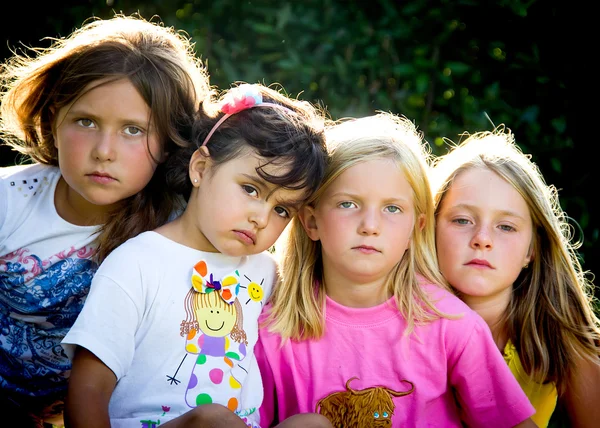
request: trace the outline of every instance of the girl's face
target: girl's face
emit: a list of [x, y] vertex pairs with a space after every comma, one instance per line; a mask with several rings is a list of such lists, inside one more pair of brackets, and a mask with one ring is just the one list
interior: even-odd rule
[[[204, 251], [221, 253], [232, 256], [242, 256], [261, 253], [271, 247], [296, 213], [305, 196], [305, 190], [288, 190], [267, 182], [258, 175], [256, 168], [266, 164], [266, 160], [250, 152], [222, 164], [215, 168], [210, 159], [202, 156], [198, 150], [192, 158], [190, 176], [194, 187], [185, 212], [182, 218], [186, 232], [185, 245]], [[262, 168], [267, 174], [282, 175], [288, 167], [284, 165], [270, 164]]]
[[415, 224], [415, 212], [412, 189], [405, 176], [396, 163], [385, 159], [361, 162], [345, 170], [325, 191], [314, 208], [305, 207], [301, 215], [302, 222], [311, 239], [321, 241], [323, 266], [326, 283], [347, 284], [373, 283], [384, 279], [392, 269], [402, 258], [409, 245]]
[[97, 82], [90, 85], [81, 97], [56, 112], [54, 136], [61, 173], [67, 185], [66, 197], [71, 207], [80, 213], [93, 213], [110, 208], [120, 201], [137, 193], [144, 188], [151, 178], [157, 166], [155, 159], [161, 158], [161, 146], [156, 132], [150, 121], [150, 108], [127, 78], [116, 81], [107, 83]]
[[459, 173], [444, 196], [436, 221], [436, 234], [437, 254], [441, 272], [451, 285], [460, 292], [467, 303], [499, 298], [503, 302], [508, 303], [513, 284], [524, 266], [531, 260], [532, 220], [525, 200], [510, 183], [489, 169], [476, 168]]

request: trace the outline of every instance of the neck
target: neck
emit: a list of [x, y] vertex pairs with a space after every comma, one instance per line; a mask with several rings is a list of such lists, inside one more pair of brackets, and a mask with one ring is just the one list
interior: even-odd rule
[[180, 244], [200, 251], [209, 252], [219, 252], [199, 230], [196, 221], [195, 215], [188, 206], [184, 212], [178, 217], [172, 221], [156, 229], [155, 231], [169, 239]]
[[54, 202], [56, 210], [59, 216], [69, 223], [80, 226], [89, 226], [102, 224], [107, 221], [110, 213], [114, 206], [113, 205], [103, 206], [92, 204], [71, 188], [66, 182], [62, 176], [58, 183], [55, 191]]
[[327, 295], [332, 299], [343, 306], [355, 308], [364, 308], [377, 306], [388, 300], [391, 296], [388, 292], [385, 286], [385, 277], [381, 278], [360, 280], [360, 278], [354, 278], [350, 279], [333, 272], [328, 272], [328, 269], [324, 269], [324, 284]]
[[483, 297], [477, 296], [460, 295], [461, 299], [472, 309], [478, 313], [482, 317], [489, 327], [495, 342], [499, 350], [503, 351], [509, 338], [506, 329], [506, 323], [502, 320], [509, 303], [512, 290], [510, 287], [496, 295]]

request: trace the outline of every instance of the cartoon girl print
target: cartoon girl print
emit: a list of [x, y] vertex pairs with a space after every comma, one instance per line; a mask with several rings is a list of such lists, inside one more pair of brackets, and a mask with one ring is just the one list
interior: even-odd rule
[[[220, 280], [213, 278], [205, 261], [200, 261], [194, 267], [191, 281], [192, 287], [186, 296], [184, 303], [186, 318], [181, 324], [180, 336], [186, 336], [185, 350], [187, 355], [197, 355], [187, 387], [185, 398], [186, 404], [190, 407], [217, 402], [225, 404], [234, 412], [238, 406], [237, 394], [243, 381], [233, 376], [232, 371], [236, 363], [244, 359], [247, 353], [248, 342], [243, 326], [243, 312], [237, 297], [240, 287], [238, 270]], [[167, 376], [172, 385], [180, 383], [175, 377]]]

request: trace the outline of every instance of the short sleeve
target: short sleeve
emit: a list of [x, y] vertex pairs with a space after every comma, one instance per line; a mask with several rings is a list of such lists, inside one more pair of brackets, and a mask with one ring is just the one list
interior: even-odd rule
[[463, 347], [449, 367], [450, 382], [454, 386], [461, 409], [463, 419], [468, 426], [507, 427], [512, 427], [531, 417], [536, 412], [517, 382], [496, 346], [489, 329], [483, 320], [476, 316], [470, 315], [474, 321], [470, 334]]
[[143, 315], [143, 309], [139, 303], [143, 302], [142, 291], [142, 280], [139, 274], [139, 269], [132, 268], [131, 264], [135, 259], [125, 253], [122, 246], [109, 255], [101, 265], [92, 281], [89, 294], [82, 310], [74, 324], [62, 342], [66, 353], [72, 360], [76, 346], [84, 347], [95, 355], [107, 366], [113, 371], [118, 380], [127, 373], [133, 359], [135, 348], [135, 336], [137, 327], [140, 323]]

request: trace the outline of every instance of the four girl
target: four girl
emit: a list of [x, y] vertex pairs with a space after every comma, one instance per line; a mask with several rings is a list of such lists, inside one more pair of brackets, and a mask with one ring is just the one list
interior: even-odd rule
[[556, 190], [547, 185], [535, 164], [516, 146], [513, 134], [502, 127], [492, 132], [480, 132], [472, 135], [436, 161], [432, 182], [435, 194], [437, 255], [442, 274], [463, 300], [483, 317], [491, 329], [495, 343], [536, 410], [533, 420], [540, 427], [547, 426], [557, 404], [566, 410], [569, 426], [586, 427], [597, 426], [600, 414], [600, 322], [592, 307], [593, 286], [585, 277], [572, 244], [566, 217], [558, 202]]
[[344, 122], [329, 129], [325, 135], [331, 158], [322, 185], [292, 222], [281, 258], [281, 280], [265, 310], [256, 352], [266, 392], [260, 419], [264, 426], [297, 413], [316, 412], [326, 416], [337, 427], [401, 426], [505, 426], [530, 425], [534, 410], [500, 355], [483, 320], [443, 286], [435, 256], [433, 203], [427, 175], [427, 156], [419, 136], [410, 120], [381, 113], [375, 116]]
[[[193, 54], [189, 40], [170, 29], [137, 18], [118, 16], [113, 19], [92, 21], [31, 59], [17, 54], [3, 65], [0, 132], [5, 140], [36, 163], [0, 169], [0, 406], [24, 427], [59, 421], [71, 366], [65, 350], [74, 361], [69, 390], [68, 421], [74, 426], [184, 426], [193, 422], [213, 426], [355, 426], [420, 424], [512, 426], [547, 426], [557, 404], [565, 409], [573, 426], [590, 426], [599, 419], [600, 381], [600, 323], [591, 306], [592, 286], [581, 271], [554, 189], [546, 185], [535, 165], [519, 151], [510, 132], [477, 133], [436, 162], [433, 177], [436, 229], [427, 175], [427, 155], [412, 122], [387, 114], [343, 122], [327, 128], [328, 170], [320, 116], [312, 106], [259, 85], [240, 85], [213, 104], [205, 70]], [[280, 284], [273, 290], [279, 272], [268, 250], [291, 221], [280, 261]], [[266, 304], [260, 338], [256, 320]], [[466, 305], [448, 291], [447, 282]]]
[[195, 57], [189, 40], [174, 31], [136, 17], [117, 16], [113, 19], [90, 21], [65, 39], [55, 40], [50, 48], [37, 51], [33, 57], [16, 54], [3, 65], [0, 77], [2, 83], [0, 132], [5, 140], [35, 163], [0, 169], [0, 407], [19, 427], [40, 426], [43, 420], [59, 423], [71, 364], [60, 343], [81, 310], [97, 265], [118, 245], [141, 232], [161, 225], [178, 209], [177, 200], [166, 186], [163, 162], [180, 147], [187, 145], [198, 103], [209, 94], [207, 73]]

